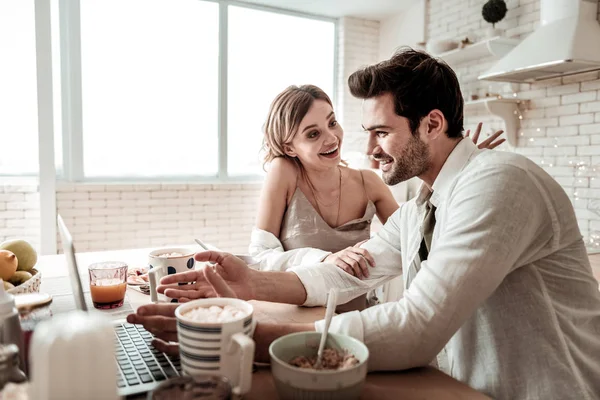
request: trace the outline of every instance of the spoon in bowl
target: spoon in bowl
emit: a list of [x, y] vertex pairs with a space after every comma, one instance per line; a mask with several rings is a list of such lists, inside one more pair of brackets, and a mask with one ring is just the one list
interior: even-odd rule
[[338, 290], [337, 288], [330, 289], [326, 306], [325, 325], [324, 329], [322, 333], [319, 346], [317, 355], [317, 359], [315, 363], [315, 369], [320, 369], [322, 366], [322, 361], [323, 353], [325, 346], [328, 334], [329, 327], [337, 304]]

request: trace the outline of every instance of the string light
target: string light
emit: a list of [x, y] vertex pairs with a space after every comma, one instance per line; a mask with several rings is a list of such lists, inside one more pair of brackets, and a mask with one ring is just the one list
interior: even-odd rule
[[[558, 157], [549, 159], [538, 160], [539, 164], [545, 168], [553, 168], [555, 165], [560, 166], [566, 166], [573, 169], [573, 179], [571, 186], [577, 186], [572, 188], [572, 198], [574, 202], [580, 202], [580, 193], [576, 188], [586, 188], [590, 187], [590, 182], [596, 182], [596, 177], [600, 177], [600, 160], [596, 166], [591, 157], [575, 156], [571, 154], [554, 154]], [[523, 115], [529, 115], [530, 108], [528, 100], [519, 99], [518, 89], [513, 88], [502, 95], [496, 95], [490, 94], [490, 97], [494, 97], [500, 100], [505, 99], [508, 101], [515, 101], [517, 106], [513, 113], [520, 122], [524, 120]], [[535, 132], [541, 134], [531, 134], [535, 137], [527, 137], [523, 129], [518, 130], [518, 136], [532, 145], [538, 145], [545, 146], [545, 143], [536, 144], [536, 137], [542, 137], [541, 142], [547, 140], [544, 134], [545, 128], [533, 126]], [[590, 229], [586, 239], [586, 245], [600, 250], [600, 229], [594, 230]], [[553, 149], [558, 149], [561, 141], [556, 135], [552, 144]], [[600, 210], [590, 210], [598, 215], [600, 220]], [[488, 88], [488, 93], [493, 93], [492, 88]], [[567, 141], [562, 142], [571, 146]], [[576, 207], [583, 207], [579, 203]], [[586, 201], [584, 197], [581, 201]]]

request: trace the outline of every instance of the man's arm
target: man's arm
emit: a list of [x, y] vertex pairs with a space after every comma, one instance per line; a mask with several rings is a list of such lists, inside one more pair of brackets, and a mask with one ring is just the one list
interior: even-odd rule
[[360, 246], [367, 249], [375, 261], [376, 266], [369, 269], [370, 274], [369, 278], [361, 280], [345, 272], [333, 264], [323, 263], [294, 267], [285, 272], [253, 271], [258, 273], [252, 276], [251, 280], [254, 287], [253, 299], [310, 306], [325, 305], [329, 289], [335, 287], [339, 289], [338, 304], [343, 304], [363, 294], [402, 273], [402, 265], [400, 247], [400, 231], [399, 222], [401, 210], [399, 208], [388, 220], [375, 237]]
[[[361, 280], [347, 273], [333, 264], [319, 263], [298, 266], [286, 271], [260, 271], [249, 268], [242, 260], [229, 254], [215, 251], [205, 251], [195, 255], [195, 261], [215, 263], [219, 273], [241, 299], [247, 300], [251, 299], [309, 306], [325, 305], [329, 289], [335, 287], [339, 289], [338, 304], [343, 304], [401, 274], [402, 266], [400, 247], [400, 230], [399, 223], [402, 206], [388, 220], [376, 236], [359, 246], [367, 249], [377, 265], [369, 269], [369, 278]], [[214, 296], [214, 291], [206, 281], [201, 271], [189, 271], [163, 277], [157, 291], [173, 298], [188, 300]], [[191, 284], [173, 287], [174, 283], [193, 283]]]
[[246, 300], [257, 300], [300, 305], [304, 304], [306, 300], [306, 291], [304, 286], [300, 279], [293, 273], [289, 272], [273, 271], [253, 271], [250, 280], [253, 292], [252, 297]]
[[[400, 301], [372, 307], [362, 312], [345, 313], [333, 319], [330, 331], [352, 335], [368, 345], [370, 352], [370, 370], [398, 370], [427, 365], [473, 313], [495, 290], [531, 249], [529, 245], [534, 237], [542, 241], [551, 239], [553, 233], [547, 208], [542, 195], [525, 171], [509, 166], [502, 170], [477, 166], [477, 172], [461, 178], [447, 202], [447, 214], [441, 231], [426, 261], [422, 263], [421, 269]], [[317, 330], [323, 330], [323, 321], [316, 323]]]

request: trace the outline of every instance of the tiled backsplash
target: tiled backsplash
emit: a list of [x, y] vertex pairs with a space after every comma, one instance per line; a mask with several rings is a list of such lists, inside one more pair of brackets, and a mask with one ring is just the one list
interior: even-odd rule
[[[508, 84], [478, 81], [477, 76], [491, 66], [495, 60], [487, 58], [453, 67], [458, 75], [464, 94], [497, 94], [529, 101], [522, 111], [521, 129], [518, 133], [518, 145], [515, 150], [503, 144], [503, 149], [524, 154], [545, 168], [565, 189], [573, 201], [582, 233], [587, 237], [589, 246], [594, 247], [590, 240], [600, 232], [600, 169], [596, 170], [595, 166], [600, 164], [600, 81], [598, 72], [586, 73], [529, 84], [522, 84], [515, 87]], [[429, 0], [428, 5], [428, 41], [443, 38], [461, 39], [468, 38], [484, 38], [489, 24], [482, 19], [481, 9], [486, 0]], [[524, 38], [539, 25], [540, 13], [540, 0], [507, 0], [508, 11], [506, 17], [495, 26], [502, 30], [505, 37]], [[504, 128], [500, 120], [488, 116], [476, 115], [466, 110], [466, 127], [472, 127], [482, 119], [487, 130]]]

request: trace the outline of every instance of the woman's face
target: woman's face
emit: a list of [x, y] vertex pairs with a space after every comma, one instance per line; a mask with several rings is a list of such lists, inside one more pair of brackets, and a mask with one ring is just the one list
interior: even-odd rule
[[325, 100], [315, 100], [302, 120], [296, 133], [291, 143], [289, 144], [288, 155], [297, 157], [305, 168], [314, 169], [326, 169], [339, 164], [341, 160], [340, 150], [343, 137], [343, 131], [336, 119], [332, 107]]

